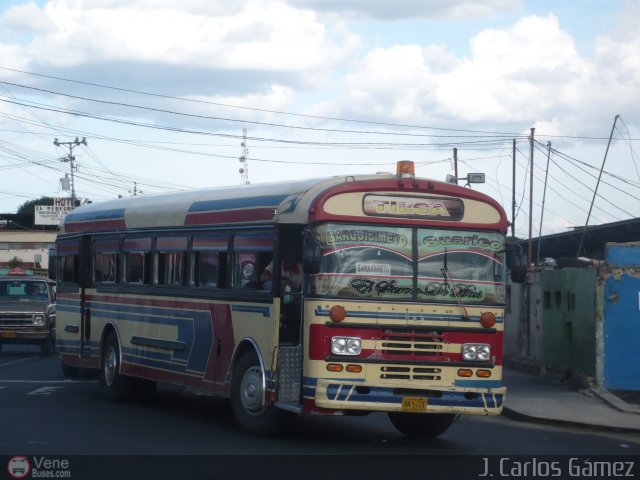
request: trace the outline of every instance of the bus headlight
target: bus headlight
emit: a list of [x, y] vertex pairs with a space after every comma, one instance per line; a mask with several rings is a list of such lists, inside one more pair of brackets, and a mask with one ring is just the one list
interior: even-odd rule
[[462, 345], [462, 359], [465, 361], [489, 361], [491, 357], [491, 349], [490, 345], [486, 344], [476, 344], [468, 343]]
[[36, 325], [43, 325], [44, 323], [44, 316], [42, 315], [34, 315], [33, 318], [33, 323]]
[[331, 352], [336, 355], [359, 355], [361, 352], [361, 339], [357, 337], [350, 337], [334, 336], [331, 340]]

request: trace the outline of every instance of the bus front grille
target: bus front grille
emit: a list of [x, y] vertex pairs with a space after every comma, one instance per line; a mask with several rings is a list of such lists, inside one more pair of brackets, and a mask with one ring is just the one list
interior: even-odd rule
[[386, 330], [382, 338], [379, 342], [379, 346], [384, 356], [388, 358], [392, 358], [396, 356], [422, 358], [436, 358], [441, 357], [444, 353], [444, 336], [442, 332], [435, 331], [431, 332], [425, 332], [405, 331], [397, 332]]
[[380, 367], [380, 378], [384, 380], [392, 380], [437, 381], [441, 380], [442, 368], [422, 367], [385, 366]]

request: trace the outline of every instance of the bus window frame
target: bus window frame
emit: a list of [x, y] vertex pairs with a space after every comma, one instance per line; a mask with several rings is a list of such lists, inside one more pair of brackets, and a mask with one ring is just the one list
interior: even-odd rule
[[[260, 254], [270, 253], [272, 263], [275, 259], [276, 246], [275, 243], [275, 229], [266, 230], [233, 232], [230, 236], [230, 252], [231, 268], [227, 268], [230, 274], [230, 289], [234, 292], [250, 292], [253, 294], [272, 296], [272, 291], [263, 289], [259, 279], [260, 275], [269, 262], [266, 262], [263, 266], [260, 262]], [[256, 260], [254, 270], [255, 279], [249, 282], [256, 282], [257, 287], [236, 286], [237, 275], [236, 270], [238, 257], [242, 254], [256, 254]], [[253, 248], [246, 247], [238, 248], [236, 244], [236, 240], [242, 237], [248, 238], [255, 237], [264, 237], [272, 239], [268, 246], [257, 246]]]
[[[168, 232], [155, 233], [152, 244], [153, 248], [152, 258], [153, 268], [153, 277], [152, 286], [163, 289], [167, 288], [174, 289], [186, 288], [188, 285], [189, 273], [188, 269], [189, 265], [190, 237], [186, 232], [172, 234]], [[162, 272], [160, 270], [160, 255], [169, 254], [169, 258], [172, 258], [172, 254], [182, 254], [182, 274], [180, 283], [167, 283], [165, 278], [165, 283], [160, 283], [160, 276]], [[172, 240], [184, 240], [184, 247], [158, 246], [160, 242], [169, 242]]]
[[[91, 237], [91, 268], [90, 279], [94, 286], [109, 287], [119, 286], [122, 282], [124, 274], [123, 269], [123, 255], [122, 242], [120, 236], [108, 236], [104, 237], [95, 235]], [[116, 278], [113, 282], [100, 280], [96, 279], [96, 255], [116, 254]], [[115, 241], [117, 245], [115, 250], [112, 248], [98, 249], [97, 244], [110, 242], [108, 241]]]

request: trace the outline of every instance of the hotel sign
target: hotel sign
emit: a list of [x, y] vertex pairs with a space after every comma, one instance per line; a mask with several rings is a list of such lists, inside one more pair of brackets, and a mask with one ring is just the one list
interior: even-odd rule
[[36, 205], [34, 212], [34, 225], [59, 225], [63, 217], [72, 210], [74, 209], [72, 198], [54, 198], [54, 205]]

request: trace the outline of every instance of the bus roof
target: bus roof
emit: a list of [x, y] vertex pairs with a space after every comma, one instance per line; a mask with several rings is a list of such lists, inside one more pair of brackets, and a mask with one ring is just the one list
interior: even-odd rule
[[508, 224], [504, 210], [496, 201], [481, 193], [452, 184], [425, 179], [402, 179], [392, 174], [344, 176], [307, 180], [212, 188], [163, 194], [128, 197], [78, 207], [65, 216], [61, 224], [61, 234], [101, 232], [162, 228], [289, 223], [305, 224], [323, 221], [394, 223], [436, 225], [465, 228], [476, 228], [506, 231]]

